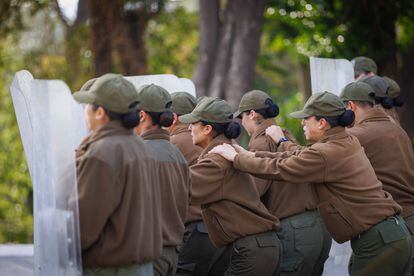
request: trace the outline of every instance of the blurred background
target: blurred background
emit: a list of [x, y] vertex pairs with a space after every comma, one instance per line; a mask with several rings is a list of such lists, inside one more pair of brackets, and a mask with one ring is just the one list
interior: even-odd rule
[[286, 0], [98, 0], [1, 0], [0, 8], [0, 243], [32, 243], [33, 236], [32, 197], [32, 188], [9, 91], [9, 86], [15, 72], [27, 68], [36, 78], [65, 80], [72, 91], [76, 91], [87, 79], [110, 72], [132, 75], [171, 73], [181, 77], [192, 78], [196, 85], [198, 96], [206, 95], [224, 98], [235, 108], [244, 93], [252, 89], [260, 89], [268, 92], [281, 107], [281, 113], [278, 118], [279, 125], [288, 129], [304, 144], [300, 122], [289, 118], [287, 114], [301, 107], [310, 94], [309, 56], [351, 59], [356, 56], [364, 55], [373, 58], [379, 67], [379, 75], [392, 77], [400, 84], [406, 103], [399, 111], [403, 127], [414, 140], [414, 1], [358, 0]]

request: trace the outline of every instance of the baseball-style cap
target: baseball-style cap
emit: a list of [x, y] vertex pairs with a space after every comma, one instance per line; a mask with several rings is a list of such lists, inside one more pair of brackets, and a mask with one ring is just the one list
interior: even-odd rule
[[93, 84], [94, 84], [97, 79], [98, 78], [94, 78], [92, 79], [91, 79], [85, 82], [82, 86], [79, 91], [86, 91], [90, 89]]
[[385, 77], [382, 77], [387, 83], [389, 87], [388, 90], [388, 96], [392, 98], [397, 98], [400, 94], [400, 87], [396, 81], [388, 77], [384, 76]]
[[364, 82], [370, 85], [373, 89], [376, 97], [384, 97], [388, 96], [388, 90], [389, 86], [386, 81], [382, 78], [376, 75], [372, 76], [364, 77], [359, 80], [360, 82]]
[[183, 123], [194, 123], [199, 121], [203, 121], [213, 123], [227, 123], [231, 122], [233, 118], [233, 114], [230, 106], [227, 102], [218, 98], [206, 97], [201, 101], [200, 101], [191, 113], [179, 117], [179, 121]]
[[376, 74], [377, 72], [377, 66], [375, 62], [370, 58], [363, 56], [358, 56], [360, 57], [355, 57], [351, 62], [353, 62], [355, 75], [359, 75], [366, 72], [372, 72]]
[[131, 112], [136, 108], [136, 104], [138, 100], [136, 91], [132, 83], [123, 78], [122, 75], [114, 74], [106, 74], [94, 80], [90, 80], [82, 86], [81, 90], [72, 94], [75, 100], [81, 103], [97, 104], [113, 112], [123, 114]]
[[195, 97], [190, 94], [186, 92], [175, 92], [171, 94], [172, 102], [171, 108], [172, 112], [182, 115], [191, 113], [195, 107], [197, 103]]
[[240, 116], [243, 112], [251, 110], [255, 110], [267, 108], [269, 105], [269, 99], [271, 102], [271, 97], [266, 93], [260, 90], [253, 90], [248, 92], [242, 97], [238, 109], [234, 114], [235, 118]]
[[305, 104], [303, 109], [299, 111], [294, 112], [290, 114], [291, 117], [299, 119], [303, 119], [312, 116], [339, 116], [343, 114], [346, 110], [345, 106], [339, 97], [332, 93], [328, 92], [322, 92], [314, 94], [309, 98]]
[[153, 84], [149, 84], [151, 85], [146, 85], [142, 86], [138, 89], [138, 93], [139, 109], [149, 112], [163, 112], [170, 109], [172, 102], [171, 95], [163, 87]]
[[374, 102], [375, 91], [374, 90], [370, 85], [364, 82], [352, 82], [347, 85], [342, 91], [340, 95], [340, 99], [343, 101], [353, 101], [370, 102]]

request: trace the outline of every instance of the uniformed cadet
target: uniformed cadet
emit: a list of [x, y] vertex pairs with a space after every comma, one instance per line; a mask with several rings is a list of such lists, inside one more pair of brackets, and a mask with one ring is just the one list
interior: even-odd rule
[[[392, 198], [390, 194], [382, 189], [382, 184], [377, 177], [357, 138], [347, 133], [344, 129], [354, 121], [354, 112], [345, 109], [343, 102], [334, 94], [327, 92], [313, 94], [306, 103], [303, 110], [292, 113], [292, 117], [302, 119], [306, 139], [313, 143], [305, 148], [297, 147], [297, 151], [276, 152], [278, 153], [262, 152], [252, 153], [237, 146], [223, 145], [211, 151], [211, 153], [218, 153], [233, 163], [235, 169], [251, 173], [264, 178], [288, 181], [285, 183], [312, 183], [318, 196], [318, 206], [319, 212], [331, 236], [339, 243], [350, 240], [353, 253], [353, 265], [350, 275], [405, 275], [409, 270], [411, 255], [411, 237], [402, 217], [398, 214], [403, 210]], [[288, 141], [283, 142], [283, 132], [279, 128], [280, 150], [287, 148], [292, 149], [292, 143]]]
[[[183, 239], [183, 243], [180, 249], [178, 261], [177, 271], [176, 275], [207, 275], [212, 268], [213, 262], [221, 256], [221, 253], [211, 242], [202, 219], [201, 207], [190, 204], [185, 224], [185, 231]], [[202, 152], [202, 148], [192, 143], [192, 139], [188, 124], [180, 123], [178, 117], [192, 112], [196, 105], [196, 99], [190, 94], [186, 92], [176, 92], [171, 94], [172, 102], [171, 108], [174, 118], [173, 124], [168, 129], [170, 136], [170, 142], [175, 145], [182, 153], [190, 166], [196, 163], [198, 158]]]
[[81, 241], [83, 270], [83, 275], [153, 275], [153, 267], [152, 262], [160, 256], [162, 245], [161, 235], [160, 210], [158, 203], [160, 199], [154, 167], [156, 163], [153, 155], [145, 145], [143, 140], [134, 134], [133, 129], [139, 122], [139, 116], [136, 110], [138, 99], [134, 86], [120, 75], [107, 74], [82, 87], [82, 91], [76, 92], [73, 96], [79, 103], [87, 103], [85, 110], [87, 125], [91, 132], [76, 151], [76, 159]]
[[140, 123], [135, 129], [137, 134], [141, 136], [145, 141], [150, 150], [154, 153], [157, 163], [156, 169], [158, 174], [161, 200], [157, 203], [161, 206], [162, 238], [163, 248], [161, 256], [154, 264], [154, 275], [175, 275], [178, 259], [178, 247], [181, 243], [184, 232], [184, 225], [188, 210], [191, 187], [189, 169], [186, 160], [178, 148], [169, 142], [169, 132], [161, 127], [170, 127], [173, 121], [173, 115], [170, 109], [172, 102], [170, 94], [163, 88], [156, 85], [152, 84], [143, 86], [138, 89], [138, 97], [140, 113]]
[[347, 129], [347, 132], [357, 137], [367, 156], [378, 178], [383, 183], [383, 189], [391, 194], [394, 200], [403, 208], [402, 215], [412, 233], [414, 232], [414, 156], [412, 144], [409, 137], [403, 129], [392, 122], [388, 116], [382, 109], [374, 108], [374, 90], [368, 84], [361, 82], [355, 82], [347, 85], [342, 92], [340, 97], [345, 103], [348, 109], [354, 111], [356, 120], [356, 124], [351, 128]]
[[[368, 84], [373, 88], [375, 95], [375, 107], [382, 109], [388, 114], [392, 122], [399, 125], [399, 121], [396, 121], [392, 115], [395, 111], [395, 116], [396, 114], [395, 109], [393, 109], [394, 105], [394, 99], [389, 96], [388, 92], [390, 89], [389, 83], [384, 79], [376, 75], [373, 76], [363, 77], [358, 81], [364, 82]], [[396, 100], [397, 103], [400, 103], [400, 100]], [[393, 90], [396, 88], [394, 87], [391, 89]]]
[[[255, 183], [264, 204], [274, 216], [280, 219], [282, 229], [277, 232], [283, 247], [283, 251], [280, 268], [280, 275], [322, 275], [324, 263], [328, 257], [332, 240], [323, 223], [316, 209], [317, 207], [316, 196], [310, 184], [292, 184], [288, 185], [282, 181], [275, 181], [255, 178]], [[241, 117], [243, 125], [250, 137], [248, 148], [251, 151], [262, 151], [277, 152], [277, 144], [266, 133], [266, 129], [271, 126], [277, 126], [275, 118], [279, 113], [279, 108], [264, 91], [254, 90], [245, 94], [241, 100], [238, 110], [234, 117]], [[284, 130], [285, 136], [289, 137], [288, 132]]]
[[358, 56], [360, 57], [355, 57], [351, 62], [353, 63], [354, 67], [354, 77], [356, 81], [359, 80], [363, 77], [372, 76], [377, 74], [377, 66], [375, 62], [370, 58], [362, 56]]
[[389, 97], [393, 100], [393, 107], [390, 109], [384, 109], [385, 112], [399, 125], [400, 125], [400, 121], [396, 107], [400, 107], [404, 105], [404, 101], [400, 93], [400, 87], [396, 81], [388, 77], [384, 76], [385, 77], [382, 77], [387, 83], [389, 87], [387, 93]]
[[181, 122], [190, 124], [193, 143], [202, 147], [203, 151], [197, 163], [191, 167], [191, 173], [193, 189], [192, 204], [201, 205], [203, 220], [207, 228], [209, 237], [216, 247], [225, 246], [231, 253], [231, 260], [225, 275], [272, 275], [277, 269], [280, 256], [280, 242], [275, 232], [280, 226], [278, 219], [271, 215], [264, 205], [260, 201], [260, 197], [254, 185], [253, 178], [247, 174], [233, 169], [232, 164], [217, 154], [208, 154], [210, 150], [217, 145], [224, 144], [231, 144], [233, 139], [239, 136], [241, 129], [239, 124], [233, 121], [233, 116], [230, 106], [223, 100], [215, 98], [204, 98], [191, 113], [178, 117]]

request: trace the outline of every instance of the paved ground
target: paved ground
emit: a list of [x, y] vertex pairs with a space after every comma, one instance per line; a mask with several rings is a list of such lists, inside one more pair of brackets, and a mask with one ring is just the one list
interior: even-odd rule
[[0, 276], [30, 276], [34, 275], [33, 270], [33, 245], [12, 245], [2, 244], [0, 247]]

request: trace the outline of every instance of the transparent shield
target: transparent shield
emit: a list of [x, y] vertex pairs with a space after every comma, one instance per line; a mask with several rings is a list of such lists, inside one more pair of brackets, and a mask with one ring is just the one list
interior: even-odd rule
[[312, 93], [322, 92], [327, 91], [339, 95], [344, 87], [349, 83], [354, 81], [354, 73], [353, 66], [351, 62], [345, 59], [338, 59], [320, 58], [310, 57], [310, 65], [311, 81]]
[[181, 91], [187, 92], [195, 96], [196, 96], [195, 86], [191, 80], [183, 78], [179, 78], [174, 75], [168, 74], [160, 74], [158, 75], [131, 76], [124, 77], [129, 81], [138, 89], [143, 85], [151, 84], [155, 84], [160, 86], [166, 89], [170, 93]]
[[34, 193], [34, 249], [35, 275], [81, 275], [82, 271], [79, 228], [75, 158], [75, 149], [87, 132], [82, 107], [73, 100], [69, 88], [62, 81], [46, 80], [34, 80], [33, 77], [28, 78], [28, 71], [16, 73], [11, 89], [16, 114], [18, 121], [26, 155], [31, 157], [31, 175]]

